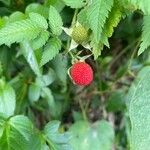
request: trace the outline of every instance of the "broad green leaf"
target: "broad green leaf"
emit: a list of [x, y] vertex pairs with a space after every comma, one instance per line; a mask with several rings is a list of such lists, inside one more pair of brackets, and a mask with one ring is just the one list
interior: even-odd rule
[[27, 117], [20, 115], [21, 116], [17, 116], [10, 118], [11, 119], [5, 121], [5, 124], [2, 136], [0, 139], [0, 150], [29, 150], [28, 147], [31, 140], [31, 136], [33, 133], [33, 126], [32, 124]]
[[53, 38], [49, 40], [44, 49], [44, 51], [42, 55], [42, 58], [40, 64], [42, 67], [44, 65], [55, 57], [59, 52], [61, 48], [61, 41], [57, 38]]
[[26, 15], [21, 12], [17, 11], [13, 13], [9, 16], [9, 18], [8, 22], [11, 23], [18, 21], [20, 21], [26, 19], [27, 19]]
[[33, 102], [37, 101], [40, 97], [41, 91], [41, 87], [33, 83], [33, 84], [30, 85], [29, 88], [28, 96], [30, 101]]
[[138, 52], [138, 56], [139, 55], [145, 51], [150, 45], [150, 40], [149, 42], [150, 36], [150, 32], [149, 28], [150, 24], [150, 16], [145, 16], [144, 19], [143, 27], [142, 38], [142, 42], [140, 46], [140, 48]]
[[71, 7], [72, 8], [80, 8], [84, 6], [85, 4], [84, 0], [63, 0], [66, 5]]
[[0, 80], [0, 113], [2, 113], [9, 117], [10, 116], [14, 114], [16, 103], [16, 98], [14, 89], [8, 84], [6, 83], [1, 79]]
[[29, 16], [32, 21], [36, 23], [35, 24], [41, 28], [46, 30], [48, 28], [48, 24], [45, 18], [39, 14], [37, 13], [30, 13]]
[[62, 1], [64, 0], [45, 0], [45, 1], [44, 5], [49, 7], [51, 5], [55, 7], [58, 11], [59, 12], [61, 12], [65, 6], [64, 2]]
[[62, 29], [63, 23], [60, 15], [56, 9], [55, 7], [51, 6], [50, 5], [49, 12], [49, 24], [53, 34], [58, 35], [60, 35], [62, 33]]
[[131, 125], [131, 130], [130, 149], [133, 150], [145, 150], [149, 149], [149, 148], [150, 134], [149, 136], [150, 128], [149, 124], [150, 116], [148, 115], [150, 112], [150, 108], [149, 110], [150, 104], [149, 98], [150, 96], [150, 87], [149, 89], [150, 81], [150, 77], [149, 79], [150, 73], [150, 67], [146, 67], [140, 71], [137, 78], [131, 87], [129, 91], [129, 93], [127, 97], [128, 105], [127, 103]]
[[69, 131], [71, 132], [72, 136], [71, 140], [70, 142], [73, 147], [74, 150], [92, 150], [90, 149], [97, 150], [110, 150], [112, 147], [114, 139], [114, 133], [113, 129], [110, 124], [106, 121], [100, 121], [95, 123], [91, 125], [88, 123], [83, 121], [79, 121], [72, 125]]
[[47, 41], [49, 37], [49, 32], [47, 31], [42, 31], [35, 39], [30, 41], [31, 47], [35, 50], [39, 49], [40, 48], [45, 45], [45, 44]]
[[43, 6], [43, 5], [37, 3], [33, 3], [29, 5], [26, 7], [25, 13], [29, 15], [31, 13], [37, 13], [43, 16], [47, 19], [48, 19], [48, 13], [49, 9], [48, 8]]
[[48, 86], [53, 83], [56, 78], [56, 75], [53, 69], [50, 68], [48, 72], [48, 73], [36, 78], [36, 84], [42, 88]]
[[83, 8], [85, 9], [82, 9], [79, 13], [77, 17], [78, 17], [78, 22], [82, 25], [88, 29], [89, 27], [89, 23], [87, 19], [87, 8]]
[[113, 1], [111, 0], [95, 0], [93, 1], [92, 1], [90, 5], [87, 8], [87, 17], [90, 27], [93, 32], [94, 36], [94, 39], [96, 43], [99, 43], [102, 31], [103, 28], [110, 11], [113, 5]]
[[38, 62], [33, 49], [31, 47], [29, 43], [30, 42], [25, 41], [21, 43], [22, 52], [24, 56], [29, 64], [31, 68], [34, 72], [36, 75], [40, 76], [41, 74], [40, 68], [39, 67]]
[[4, 27], [5, 28], [0, 29], [0, 45], [4, 44], [8, 45], [12, 45], [10, 44], [17, 42], [21, 42], [25, 40], [31, 40], [37, 37], [39, 34], [41, 30], [34, 22], [28, 19], [25, 20], [17, 21], [13, 23], [11, 23]]
[[58, 128], [59, 130], [60, 122], [58, 121], [52, 121], [50, 122], [46, 125], [44, 129], [44, 133], [46, 137], [47, 142], [50, 143], [52, 149], [57, 150], [72, 150], [72, 149], [69, 143], [70, 138], [70, 134], [66, 132], [64, 133], [59, 133]]

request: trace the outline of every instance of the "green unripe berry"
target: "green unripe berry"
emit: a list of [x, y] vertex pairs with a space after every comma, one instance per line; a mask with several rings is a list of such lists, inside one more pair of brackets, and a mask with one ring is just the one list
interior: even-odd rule
[[79, 44], [81, 44], [86, 41], [87, 41], [88, 37], [88, 31], [81, 25], [78, 26], [73, 28], [72, 36], [73, 40]]

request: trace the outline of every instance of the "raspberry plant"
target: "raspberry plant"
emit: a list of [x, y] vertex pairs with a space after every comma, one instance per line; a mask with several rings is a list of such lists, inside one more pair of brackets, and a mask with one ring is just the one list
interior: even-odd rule
[[0, 150], [104, 150], [119, 150], [123, 149], [140, 150], [148, 150], [150, 143], [150, 135], [149, 118], [150, 103], [149, 99], [150, 93], [150, 66], [149, 48], [150, 46], [150, 32], [149, 28], [150, 22], [150, 4], [149, 0], [37, 0], [0, 0]]

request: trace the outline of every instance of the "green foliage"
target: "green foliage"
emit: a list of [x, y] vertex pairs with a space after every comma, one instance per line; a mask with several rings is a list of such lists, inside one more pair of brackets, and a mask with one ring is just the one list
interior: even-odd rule
[[44, 131], [44, 133], [46, 137], [47, 142], [51, 145], [52, 145], [52, 150], [72, 150], [71, 146], [68, 144], [70, 137], [69, 133], [59, 133], [58, 128], [59, 130], [60, 122], [58, 121], [53, 121], [49, 123], [45, 126]]
[[10, 44], [17, 42], [21, 42], [25, 40], [31, 40], [37, 37], [41, 30], [41, 28], [40, 28], [32, 21], [28, 19], [26, 20], [18, 21], [5, 26], [5, 27], [0, 30], [0, 45], [4, 44], [8, 45], [12, 45]]
[[84, 0], [75, 0], [77, 1], [71, 0], [63, 0], [66, 5], [71, 7], [72, 8], [80, 8], [84, 6], [85, 4]]
[[[149, 79], [150, 71], [150, 67], [144, 67], [139, 74], [135, 82], [129, 92], [129, 105], [128, 107], [129, 111], [129, 115], [131, 122], [131, 141], [130, 146], [131, 144], [131, 150], [137, 150], [148, 149], [149, 147], [149, 135], [148, 133], [150, 132], [149, 125], [149, 115], [146, 114], [149, 113], [149, 107], [150, 105], [149, 100], [149, 96], [150, 92], [149, 87], [150, 82]], [[143, 128], [144, 126], [144, 130]]]
[[149, 0], [140, 0], [142, 1], [134, 0], [127, 0], [134, 5], [139, 9], [141, 9], [144, 13], [146, 15], [150, 15], [150, 8], [149, 10], [150, 6]]
[[40, 64], [42, 67], [44, 65], [51, 60], [58, 54], [60, 49], [61, 49], [61, 41], [60, 40], [56, 38], [53, 38], [49, 40], [44, 49], [44, 50]]
[[0, 140], [0, 149], [3, 150], [10, 150], [17, 149], [15, 150], [24, 149], [29, 149], [28, 145], [32, 140], [31, 141], [31, 136], [33, 132], [33, 128], [32, 124], [27, 117], [23, 116], [19, 115], [21, 116], [17, 116], [10, 118], [11, 119], [5, 121], [2, 126], [3, 128], [2, 136]]
[[150, 23], [150, 16], [145, 16], [144, 19], [143, 27], [142, 40], [142, 44], [141, 42], [140, 48], [138, 52], [138, 56], [139, 55], [145, 51], [150, 45], [149, 39], [150, 37], [150, 33], [149, 29]]
[[60, 35], [62, 33], [62, 29], [63, 23], [60, 15], [55, 8], [56, 7], [50, 6], [49, 13], [49, 24], [53, 34], [58, 35]]
[[16, 98], [14, 89], [2, 79], [0, 79], [0, 113], [2, 113], [9, 117], [10, 116], [14, 114], [16, 102]]
[[109, 12], [111, 9], [113, 5], [113, 1], [105, 0], [107, 1], [100, 0], [96, 0], [94, 1], [93, 1], [91, 5], [88, 6], [87, 11], [87, 17], [90, 27], [93, 32], [94, 39], [96, 43], [99, 43], [101, 34], [105, 23], [108, 16]]
[[[0, 150], [101, 150], [120, 149], [143, 150], [149, 150], [149, 144], [149, 95], [150, 91], [149, 85], [150, 67], [143, 67], [150, 64], [149, 50], [150, 44], [150, 32], [149, 28], [150, 24], [150, 5], [149, 0], [44, 0], [39, 3], [39, 1], [33, 0], [29, 1], [25, 0], [0, 0]], [[92, 65], [94, 76], [94, 81], [87, 87], [78, 87], [71, 82], [68, 78], [70, 74], [70, 67], [77, 61], [84, 61]], [[80, 40], [83, 29], [85, 29], [84, 34], [83, 41]], [[77, 32], [73, 32], [74, 28], [83, 27]], [[138, 49], [139, 58], [134, 57]], [[130, 85], [134, 78], [135, 80], [130, 88]], [[138, 70], [142, 71], [137, 75]], [[71, 133], [65, 132], [67, 129]], [[60, 127], [60, 121], [63, 123]], [[142, 24], [143, 28], [141, 32]], [[129, 88], [128, 94], [126, 94]], [[66, 35], [63, 30], [67, 33]]]
[[87, 122], [81, 121], [80, 122], [76, 122], [70, 129], [71, 134], [72, 132], [73, 137], [71, 141], [72, 147], [73, 145], [74, 150], [79, 150], [77, 149], [84, 150], [92, 150], [90, 149], [99, 150], [107, 150], [111, 149], [114, 138], [114, 132], [112, 128], [108, 122], [104, 121], [96, 122], [95, 124], [91, 125], [90, 126]]

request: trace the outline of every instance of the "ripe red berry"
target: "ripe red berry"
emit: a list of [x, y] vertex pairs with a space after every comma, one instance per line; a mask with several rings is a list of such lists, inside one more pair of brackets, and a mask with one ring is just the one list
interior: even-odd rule
[[71, 77], [75, 84], [83, 86], [89, 85], [93, 80], [93, 71], [90, 65], [84, 62], [78, 62], [74, 64], [73, 65], [71, 68], [70, 73]]

